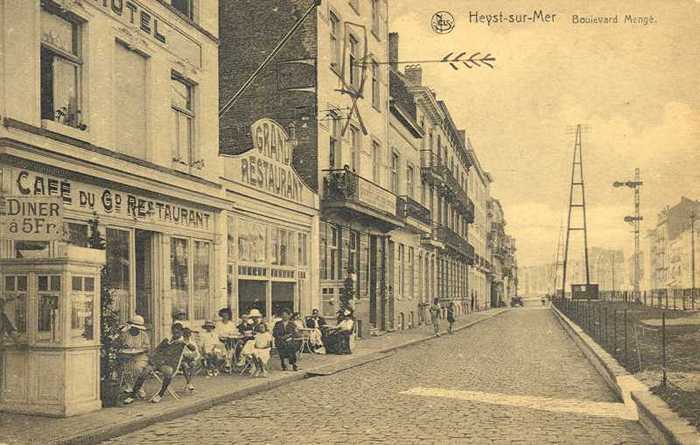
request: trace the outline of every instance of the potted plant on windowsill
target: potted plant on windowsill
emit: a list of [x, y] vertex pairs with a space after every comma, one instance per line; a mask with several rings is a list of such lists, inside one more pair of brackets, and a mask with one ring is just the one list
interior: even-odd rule
[[81, 110], [73, 110], [72, 107], [65, 106], [55, 111], [55, 121], [60, 123], [77, 129], [83, 131], [87, 130], [87, 125], [81, 121]]

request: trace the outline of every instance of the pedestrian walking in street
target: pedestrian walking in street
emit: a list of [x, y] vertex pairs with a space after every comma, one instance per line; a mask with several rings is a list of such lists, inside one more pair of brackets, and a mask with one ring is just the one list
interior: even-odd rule
[[282, 314], [282, 319], [275, 324], [273, 330], [273, 335], [278, 353], [280, 358], [282, 370], [286, 372], [287, 368], [286, 360], [288, 360], [294, 371], [298, 370], [296, 362], [297, 343], [298, 333], [295, 323], [291, 321], [289, 312], [285, 311]]
[[448, 323], [448, 332], [453, 335], [453, 326], [455, 321], [455, 317], [456, 307], [454, 302], [450, 302], [447, 307], [446, 316]]
[[439, 304], [439, 299], [434, 297], [433, 302], [430, 308], [431, 323], [432, 323], [434, 334], [439, 337], [440, 335], [440, 331], [439, 320], [441, 316], [441, 308]]

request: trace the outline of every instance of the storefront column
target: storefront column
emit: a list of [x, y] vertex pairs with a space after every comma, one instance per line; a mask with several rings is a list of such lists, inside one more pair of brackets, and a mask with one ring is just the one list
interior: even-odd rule
[[267, 320], [272, 320], [272, 287], [271, 282], [272, 281], [269, 280], [265, 281], [266, 304], [266, 312], [265, 316]]

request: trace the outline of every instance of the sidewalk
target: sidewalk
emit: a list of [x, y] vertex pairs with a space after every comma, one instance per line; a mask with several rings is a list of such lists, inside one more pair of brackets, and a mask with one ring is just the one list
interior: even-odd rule
[[[197, 376], [194, 381], [197, 390], [189, 395], [183, 391], [184, 379], [180, 376], [173, 381], [172, 386], [182, 398], [179, 402], [167, 395], [159, 405], [141, 401], [125, 407], [106, 408], [94, 413], [62, 419], [0, 413], [0, 445], [35, 444], [92, 444], [154, 424], [190, 414], [311, 376], [329, 375], [374, 361], [390, 357], [395, 350], [434, 338], [430, 325], [355, 341], [353, 355], [320, 355], [304, 354], [299, 364], [300, 372], [281, 372], [277, 358], [272, 357], [273, 371], [268, 379], [234, 376], [222, 376], [211, 378]], [[474, 313], [460, 317], [455, 325], [457, 330], [464, 329], [509, 310], [504, 308]], [[149, 394], [158, 388], [152, 381], [146, 389]], [[443, 330], [447, 322], [442, 322]]]

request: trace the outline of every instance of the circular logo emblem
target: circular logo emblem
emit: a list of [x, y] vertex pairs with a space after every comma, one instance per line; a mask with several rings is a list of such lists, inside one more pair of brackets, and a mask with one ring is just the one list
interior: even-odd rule
[[455, 25], [455, 20], [453, 16], [450, 12], [445, 11], [441, 11], [434, 14], [431, 21], [431, 25], [434, 32], [440, 34], [445, 34], [450, 32], [454, 29]]

